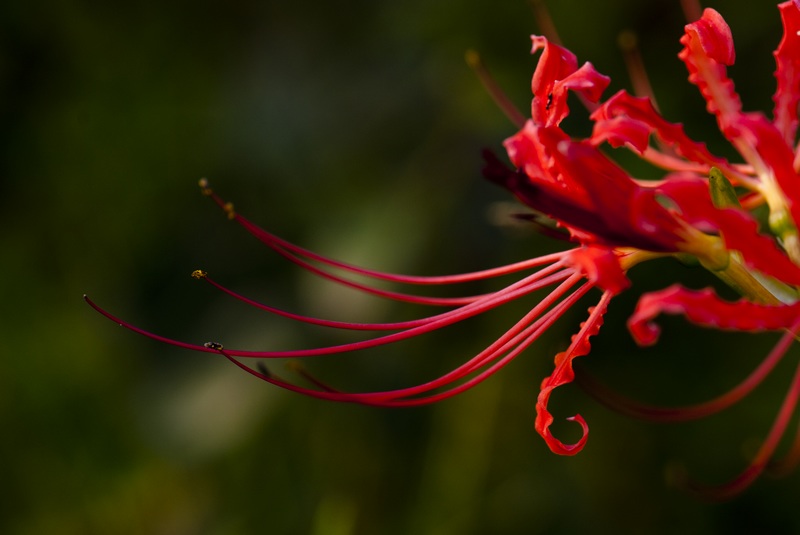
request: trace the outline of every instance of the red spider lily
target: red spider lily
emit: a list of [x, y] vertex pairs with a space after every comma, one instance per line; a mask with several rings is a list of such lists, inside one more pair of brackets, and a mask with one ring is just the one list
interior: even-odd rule
[[[150, 338], [196, 351], [220, 354], [251, 375], [282, 388], [324, 399], [381, 406], [414, 406], [439, 401], [477, 385], [518, 356], [593, 288], [601, 294], [566, 350], [556, 355], [553, 373], [542, 382], [536, 406], [535, 427], [554, 453], [573, 455], [585, 447], [589, 427], [579, 414], [569, 418], [582, 426], [583, 435], [575, 444], [564, 444], [550, 433], [553, 417], [547, 407], [552, 390], [574, 380], [573, 360], [590, 352], [590, 338], [599, 331], [610, 300], [630, 285], [625, 272], [641, 261], [669, 255], [693, 258], [743, 295], [740, 302], [724, 302], [711, 291], [697, 292], [674, 286], [642, 297], [628, 324], [635, 339], [642, 344], [654, 343], [659, 333], [652, 320], [660, 313], [682, 314], [690, 321], [703, 326], [745, 331], [784, 330], [786, 335], [753, 374], [726, 395], [694, 406], [669, 409], [643, 406], [606, 391], [589, 379], [584, 381], [610, 404], [631, 414], [665, 421], [698, 418], [725, 409], [748, 394], [786, 353], [800, 326], [795, 288], [800, 286], [800, 242], [795, 222], [800, 218], [800, 152], [795, 144], [800, 96], [800, 0], [779, 4], [786, 34], [775, 53], [777, 87], [773, 120], [759, 113], [744, 113], [725, 68], [735, 60], [731, 31], [718, 12], [707, 8], [700, 19], [686, 26], [679, 58], [687, 65], [690, 81], [700, 89], [723, 134], [739, 152], [744, 163], [730, 163], [687, 136], [682, 127], [663, 118], [650, 98], [621, 91], [601, 101], [610, 80], [588, 63], [581, 65], [569, 50], [543, 36], [533, 36], [533, 52], [542, 51], [532, 79], [531, 117], [504, 144], [513, 169], [488, 152], [484, 176], [512, 192], [526, 206], [549, 217], [566, 230], [577, 245], [572, 249], [488, 270], [457, 275], [425, 277], [379, 272], [330, 259], [288, 242], [250, 222], [201, 181], [201, 189], [244, 229], [284, 258], [325, 279], [384, 298], [447, 309], [416, 320], [391, 323], [352, 323], [305, 316], [257, 302], [226, 288], [198, 269], [193, 276], [256, 308], [305, 323], [334, 328], [385, 333], [356, 342], [326, 347], [280, 351], [248, 351], [225, 348], [219, 343], [191, 344], [156, 335], [119, 319], [86, 298], [90, 305], [117, 323]], [[263, 364], [248, 365], [248, 359], [299, 358], [337, 354], [385, 345], [434, 331], [486, 312], [546, 288], [550, 293], [486, 348], [446, 374], [421, 384], [391, 391], [347, 392], [334, 388], [301, 369], [308, 386], [290, 382], [270, 372]], [[770, 433], [751, 465], [731, 483], [702, 490], [719, 497], [729, 496], [749, 485], [766, 467], [786, 429], [800, 394], [800, 368]], [[442, 298], [384, 289], [379, 283], [414, 285], [448, 285], [520, 273], [518, 281], [488, 294]], [[632, 177], [602, 151], [602, 144], [629, 149], [667, 173], [654, 182]], [[571, 137], [560, 125], [569, 114], [568, 93], [574, 93], [588, 106], [595, 129], [587, 139]], [[758, 223], [748, 210], [762, 203], [770, 209], [770, 234], [760, 233]], [[783, 464], [786, 469], [800, 460], [800, 434]], [[520, 115], [512, 109], [510, 114], [517, 123]]]
[[[701, 326], [752, 332], [778, 329], [787, 332], [759, 367], [737, 387], [715, 399], [694, 406], [670, 409], [637, 405], [599, 387], [610, 404], [632, 414], [656, 420], [685, 420], [703, 417], [726, 408], [742, 399], [769, 373], [788, 350], [800, 326], [800, 305], [796, 304], [799, 253], [796, 222], [800, 213], [799, 151], [795, 143], [798, 120], [797, 111], [800, 96], [800, 2], [794, 0], [779, 4], [785, 33], [775, 53], [777, 89], [773, 98], [775, 105], [772, 120], [758, 112], [745, 112], [725, 69], [736, 58], [730, 29], [720, 14], [707, 8], [699, 20], [686, 26], [679, 57], [688, 66], [689, 80], [699, 88], [711, 113], [715, 115], [720, 129], [746, 163], [735, 165], [713, 155], [701, 144], [688, 139], [680, 125], [669, 123], [658, 114], [650, 100], [620, 92], [601, 104], [592, 114], [595, 125], [591, 141], [595, 144], [606, 142], [615, 147], [626, 146], [654, 164], [670, 171], [658, 188], [679, 205], [687, 222], [698, 228], [714, 227], [734, 256], [741, 260], [743, 271], [731, 277], [718, 273], [744, 296], [739, 302], [723, 302], [712, 290], [694, 291], [675, 286], [643, 296], [628, 323], [632, 334], [641, 345], [656, 343], [660, 331], [652, 321], [659, 313], [682, 314], [690, 321]], [[768, 466], [796, 408], [800, 391], [800, 366], [768, 436], [746, 470], [726, 484], [714, 487], [692, 485], [710, 497], [723, 498], [733, 496], [751, 484]], [[764, 203], [769, 207], [769, 225], [777, 243], [768, 245], [734, 195], [730, 202], [717, 203], [718, 210], [710, 210], [707, 197], [689, 193], [699, 188], [696, 177], [708, 174], [713, 166], [748, 193], [741, 197], [749, 207]], [[786, 458], [772, 463], [785, 471], [800, 462], [800, 431]], [[653, 134], [669, 151], [658, 150], [649, 143]], [[751, 276], [757, 284], [740, 285]]]

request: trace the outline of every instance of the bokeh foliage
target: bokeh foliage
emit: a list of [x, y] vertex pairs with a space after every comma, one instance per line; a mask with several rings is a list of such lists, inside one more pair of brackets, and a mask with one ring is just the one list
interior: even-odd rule
[[[587, 449], [574, 459], [553, 456], [532, 429], [537, 386], [581, 318], [580, 309], [505, 371], [469, 393], [426, 409], [387, 410], [326, 403], [288, 395], [242, 374], [221, 359], [178, 351], [123, 332], [91, 311], [80, 299], [84, 291], [129, 320], [173, 337], [256, 348], [298, 347], [339, 341], [334, 335], [270, 318], [238, 305], [188, 278], [200, 266], [230, 287], [288, 308], [340, 318], [384, 320], [415, 312], [335, 292], [265, 251], [198, 194], [195, 181], [203, 176], [252, 219], [307, 247], [377, 268], [416, 273], [447, 273], [497, 265], [550, 250], [557, 245], [533, 233], [497, 226], [490, 209], [509, 197], [480, 180], [480, 148], [495, 147], [514, 129], [492, 104], [462, 59], [466, 48], [478, 49], [513, 100], [525, 110], [533, 66], [527, 36], [538, 29], [526, 1], [296, 2], [10, 2], [0, 6], [0, 157], [3, 337], [0, 371], [0, 481], [0, 532], [9, 534], [70, 533], [231, 534], [235, 533], [400, 534], [651, 532], [797, 531], [798, 476], [760, 482], [733, 504], [705, 505], [669, 487], [664, 476], [682, 462], [697, 476], [719, 481], [740, 468], [768, 427], [787, 384], [791, 363], [731, 413], [702, 423], [663, 426], [636, 422], [608, 411], [575, 387], [563, 388], [551, 401], [557, 416], [581, 412], [593, 427]], [[636, 294], [617, 300], [594, 352], [580, 366], [627, 394], [669, 404], [707, 399], [736, 383], [766, 352], [772, 338], [710, 333], [669, 320], [659, 349], [636, 350], [623, 326]], [[727, 151], [676, 57], [683, 22], [678, 2], [555, 0], [548, 3], [563, 39], [577, 55], [613, 77], [612, 91], [629, 85], [615, 39], [623, 29], [635, 30], [663, 112], [720, 152]], [[312, 362], [314, 370], [334, 382], [362, 388], [383, 388], [422, 380], [469, 357], [509, 326], [521, 309], [512, 307], [440, 334], [367, 354]], [[732, 25], [740, 57], [733, 72], [747, 108], [769, 110], [780, 21], [772, 3], [714, 3]], [[698, 286], [711, 283], [700, 274], [667, 262], [631, 274], [639, 289], [657, 288], [677, 278]]]

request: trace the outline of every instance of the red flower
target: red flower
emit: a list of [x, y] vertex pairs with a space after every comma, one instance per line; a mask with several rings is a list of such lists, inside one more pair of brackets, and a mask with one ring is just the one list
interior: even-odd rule
[[[688, 139], [680, 125], [668, 123], [656, 111], [649, 99], [634, 97], [621, 91], [600, 105], [591, 115], [596, 124], [590, 141], [594, 144], [606, 142], [615, 147], [625, 146], [670, 172], [656, 188], [677, 206], [684, 221], [698, 229], [719, 234], [734, 263], [716, 273], [744, 296], [739, 302], [721, 301], [712, 290], [694, 291], [675, 286], [643, 296], [628, 325], [639, 344], [655, 343], [660, 332], [652, 320], [660, 313], [681, 314], [697, 325], [742, 331], [783, 330], [787, 332], [763, 363], [737, 387], [717, 398], [691, 407], [668, 409], [634, 404], [606, 391], [606, 400], [626, 412], [651, 419], [672, 420], [699, 418], [727, 408], [747, 395], [773, 368], [789, 348], [800, 326], [800, 305], [796, 304], [800, 257], [796, 223], [800, 214], [800, 159], [796, 139], [800, 93], [800, 0], [779, 4], [785, 34], [775, 53], [777, 86], [773, 119], [757, 112], [745, 112], [725, 69], [736, 58], [731, 33], [720, 13], [706, 8], [701, 19], [686, 26], [679, 56], [688, 68], [690, 82], [697, 85], [706, 101], [708, 111], [715, 115], [721, 131], [741, 156], [745, 164], [732, 164], [711, 154], [704, 145]], [[796, 408], [800, 391], [800, 366], [770, 432], [749, 467], [730, 482], [716, 487], [693, 485], [697, 489], [717, 498], [730, 497], [750, 485], [769, 464]], [[770, 211], [769, 224], [775, 239], [758, 233], [755, 221], [741, 206], [735, 195], [727, 202], [710, 203], [700, 181], [714, 166], [746, 192], [740, 199], [749, 208], [765, 203]], [[786, 458], [773, 464], [785, 471], [800, 462], [800, 432]], [[649, 143], [653, 134], [667, 150], [658, 150]]]
[[[785, 32], [775, 54], [777, 87], [773, 117], [744, 111], [725, 69], [735, 58], [731, 31], [719, 13], [707, 8], [700, 19], [686, 26], [680, 55], [724, 135], [739, 152], [744, 163], [730, 163], [687, 136], [682, 127], [663, 118], [647, 96], [635, 97], [622, 90], [604, 100], [600, 100], [610, 81], [587, 62], [580, 67], [573, 53], [541, 36], [533, 36], [533, 52], [542, 51], [532, 81], [531, 119], [504, 143], [513, 169], [488, 152], [485, 177], [511, 191], [524, 204], [565, 228], [576, 245], [566, 251], [483, 271], [449, 276], [421, 277], [378, 272], [329, 259], [285, 241], [238, 214], [202, 181], [201, 188], [234, 220], [264, 244], [297, 265], [331, 281], [385, 298], [447, 308], [444, 312], [409, 321], [390, 323], [351, 323], [304, 316], [259, 303], [227, 289], [199, 270], [192, 275], [259, 309], [310, 324], [382, 334], [344, 345], [285, 351], [247, 351], [230, 349], [216, 342], [190, 344], [155, 335], [112, 316], [87, 298], [88, 303], [113, 321], [156, 340], [197, 351], [220, 354], [250, 374], [271, 384], [318, 398], [383, 406], [407, 406], [431, 403], [451, 396], [482, 382], [520, 354], [573, 305], [596, 287], [601, 294], [566, 350], [556, 355], [553, 373], [542, 382], [536, 406], [535, 427], [555, 453], [575, 454], [585, 446], [589, 428], [579, 414], [571, 418], [582, 426], [583, 436], [574, 444], [564, 444], [552, 435], [548, 403], [552, 390], [574, 380], [573, 360], [590, 352], [590, 337], [598, 333], [610, 300], [630, 285], [625, 272], [639, 262], [668, 255], [695, 260], [743, 295], [739, 302], [723, 302], [712, 291], [692, 291], [675, 286], [643, 296], [629, 323], [632, 335], [643, 345], [655, 342], [659, 333], [653, 319], [661, 313], [682, 314], [690, 321], [703, 326], [744, 331], [785, 330], [787, 334], [754, 373], [729, 393], [697, 406], [672, 409], [643, 406], [606, 391], [589, 379], [584, 380], [610, 404], [633, 415], [664, 420], [699, 418], [730, 406], [751, 391], [786, 352], [800, 326], [796, 287], [800, 286], [800, 244], [796, 223], [800, 217], [800, 152], [795, 144], [800, 98], [800, 0], [779, 4]], [[494, 342], [452, 371], [422, 384], [390, 391], [344, 392], [301, 370], [307, 386], [278, 377], [261, 364], [249, 365], [248, 359], [296, 358], [343, 353], [396, 342], [443, 328], [544, 289], [551, 291]], [[786, 429], [800, 394], [800, 367], [768, 438], [747, 470], [727, 485], [703, 489], [719, 496], [729, 496], [750, 484], [766, 466]], [[519, 280], [490, 294], [441, 298], [383, 289], [367, 280], [414, 285], [445, 285], [520, 273]], [[602, 144], [627, 148], [667, 173], [648, 182], [629, 175], [602, 151]], [[588, 139], [572, 138], [560, 125], [569, 112], [567, 97], [572, 91], [587, 105], [594, 128]], [[764, 203], [770, 209], [770, 234], [763, 234], [749, 210]], [[787, 467], [800, 461], [800, 437], [784, 463]]]

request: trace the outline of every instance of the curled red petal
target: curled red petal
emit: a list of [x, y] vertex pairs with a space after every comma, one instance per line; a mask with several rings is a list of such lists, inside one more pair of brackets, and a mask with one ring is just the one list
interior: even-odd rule
[[603, 323], [602, 316], [606, 312], [609, 300], [612, 296], [611, 292], [605, 292], [596, 306], [589, 309], [590, 313], [589, 318], [581, 325], [581, 329], [573, 338], [571, 345], [567, 350], [556, 355], [555, 360], [555, 369], [552, 374], [543, 381], [536, 405], [537, 416], [535, 422], [535, 429], [545, 440], [549, 448], [555, 453], [563, 455], [573, 455], [579, 452], [586, 444], [589, 429], [584, 419], [579, 415], [568, 418], [568, 421], [575, 421], [582, 427], [582, 436], [578, 441], [572, 444], [565, 444], [554, 436], [549, 429], [554, 419], [548, 408], [549, 397], [554, 389], [565, 384], [572, 382], [575, 376], [572, 363], [575, 358], [586, 355], [590, 352], [591, 346], [589, 341], [590, 337], [598, 333]]
[[725, 65], [730, 66], [735, 62], [735, 50], [732, 35], [730, 28], [720, 13], [711, 8], [706, 8], [701, 18], [685, 27], [686, 35], [695, 40], [708, 58]]
[[635, 97], [623, 89], [603, 103], [591, 116], [595, 123], [591, 142], [596, 145], [606, 141], [616, 148], [627, 143], [641, 154], [648, 148], [650, 135], [655, 134], [662, 142], [671, 147], [681, 156], [694, 162], [727, 170], [732, 166], [724, 159], [712, 155], [704, 143], [697, 142], [688, 137], [681, 124], [669, 122], [657, 112], [649, 98], [645, 97]]
[[774, 306], [757, 304], [744, 300], [733, 302], [720, 299], [712, 289], [690, 290], [676, 284], [662, 290], [646, 294], [641, 297], [634, 312], [628, 321], [628, 328], [636, 342], [641, 345], [650, 345], [656, 342], [660, 333], [660, 329], [653, 320], [662, 313], [685, 316], [690, 322], [702, 326], [753, 332], [784, 329], [794, 325], [800, 312], [800, 304]]
[[574, 73], [569, 78], [564, 81], [564, 86], [567, 87], [583, 96], [591, 102], [595, 103], [599, 101], [603, 93], [610, 83], [610, 77], [598, 72], [590, 62], [586, 62]]
[[716, 115], [722, 132], [730, 139], [735, 133], [731, 131], [731, 126], [735, 119], [741, 112], [741, 102], [734, 88], [733, 82], [728, 78], [726, 66], [733, 64], [735, 57], [732, 35], [729, 27], [720, 14], [711, 8], [706, 8], [700, 20], [685, 26], [685, 35], [679, 41], [685, 46], [677, 56], [686, 64], [689, 74], [689, 81], [697, 85], [706, 101], [708, 111]]
[[604, 108], [607, 101], [591, 116], [595, 122], [590, 140], [595, 146], [607, 141], [612, 147], [617, 148], [628, 145], [641, 154], [648, 148], [650, 139], [651, 129], [641, 122], [633, 120], [625, 116], [599, 117], [595, 114]]
[[786, 143], [793, 144], [798, 124], [798, 105], [800, 101], [800, 0], [790, 0], [779, 5], [784, 31], [782, 40], [774, 53], [776, 64], [775, 76], [777, 84], [776, 92], [773, 97], [774, 105], [774, 123], [785, 139]]
[[532, 36], [532, 53], [544, 49], [532, 78], [532, 120], [538, 125], [558, 125], [569, 113], [567, 102], [568, 91], [575, 91], [591, 102], [597, 102], [610, 82], [609, 78], [597, 72], [589, 62], [579, 68], [574, 54], [564, 47], [550, 42], [544, 36]]
[[533, 96], [531, 117], [536, 124], [543, 125], [551, 122], [555, 85], [557, 81], [562, 80], [577, 70], [577, 59], [573, 53], [563, 47], [548, 41], [546, 37], [533, 35], [532, 40], [532, 54], [541, 49], [543, 51], [540, 57], [532, 79], [532, 90]]

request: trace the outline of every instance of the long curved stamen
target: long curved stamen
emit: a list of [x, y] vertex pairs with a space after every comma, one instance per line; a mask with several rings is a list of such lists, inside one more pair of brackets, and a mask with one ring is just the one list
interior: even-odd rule
[[631, 31], [624, 31], [618, 37], [618, 44], [623, 54], [623, 58], [636, 96], [648, 98], [657, 112], [659, 109], [651, 84], [640, 53], [638, 47], [638, 39], [635, 33]]
[[322, 278], [344, 286], [374, 295], [398, 301], [424, 305], [439, 306], [457, 306], [471, 303], [489, 294], [460, 297], [433, 297], [386, 290], [355, 281], [339, 276], [320, 268], [277, 246], [269, 245], [273, 250], [282, 256], [305, 270]]
[[544, 265], [563, 259], [570, 251], [559, 252], [495, 268], [460, 274], [445, 276], [407, 276], [363, 268], [328, 258], [288, 242], [261, 228], [234, 211], [232, 205], [221, 198], [208, 186], [207, 180], [201, 179], [200, 185], [204, 194], [208, 196], [234, 220], [260, 241], [291, 262], [323, 278], [367, 293], [405, 302], [436, 306], [457, 306], [467, 304], [489, 294], [464, 297], [448, 297], [438, 298], [385, 290], [339, 276], [306, 261], [302, 257], [357, 275], [387, 281], [423, 285], [435, 285], [454, 284], [502, 276]]
[[200, 186], [203, 194], [210, 197], [233, 220], [240, 224], [251, 234], [266, 245], [271, 247], [276, 246], [294, 254], [354, 274], [385, 281], [419, 285], [440, 285], [455, 284], [503, 276], [552, 263], [563, 258], [570, 251], [562, 251], [518, 262], [495, 268], [453, 275], [435, 276], [416, 276], [391, 273], [368, 269], [332, 259], [291, 243], [263, 229], [232, 210], [232, 206], [216, 194], [210, 187], [206, 179], [201, 179]]
[[[638, 37], [633, 31], [627, 30], [620, 33], [617, 40], [624, 59], [629, 78], [633, 87], [633, 93], [638, 97], [643, 97], [648, 98], [655, 112], [660, 112], [658, 103], [638, 46]], [[659, 138], [655, 138], [659, 148], [658, 154], [662, 154], [666, 158], [675, 155], [675, 151], [669, 146]], [[648, 146], [651, 153], [656, 151]], [[707, 173], [707, 169], [701, 172]]]
[[[270, 313], [309, 324], [351, 330], [398, 330], [416, 327], [438, 318], [443, 318], [453, 314], [458, 313], [458, 309], [414, 320], [386, 323], [363, 323], [329, 320], [293, 313], [250, 299], [227, 288], [213, 280], [204, 271], [194, 277], [203, 279], [221, 291], [251, 306]], [[571, 275], [571, 271], [563, 268], [563, 264], [557, 263], [542, 269], [525, 280], [530, 284], [525, 291], [533, 291], [561, 281]], [[559, 273], [553, 273], [561, 269]]]
[[789, 451], [781, 458], [777, 460], [771, 460], [766, 469], [768, 475], [776, 477], [783, 477], [793, 472], [800, 462], [800, 426], [799, 424], [796, 433]]
[[[310, 389], [278, 379], [270, 374], [266, 374], [239, 361], [220, 347], [216, 349], [242, 369], [261, 379], [286, 389], [314, 397], [330, 400], [382, 406], [412, 406], [432, 403], [450, 397], [473, 387], [495, 373], [517, 356], [532, 343], [593, 286], [587, 282], [567, 298], [559, 302], [546, 315], [531, 323], [531, 319], [541, 312], [532, 310], [500, 338], [480, 353], [454, 370], [435, 380], [413, 387], [383, 392], [361, 393], [350, 393], [334, 390], [320, 381], [307, 376], [315, 385], [320, 386], [322, 390]], [[411, 397], [447, 385], [477, 371], [492, 362], [486, 369], [468, 380], [455, 386], [448, 390], [424, 397]], [[577, 274], [571, 284], [579, 280]]]
[[702, 6], [698, 0], [681, 0], [681, 5], [685, 18], [687, 22], [691, 23], [696, 21], [702, 17]]
[[800, 326], [800, 320], [793, 328], [787, 331], [758, 367], [739, 384], [724, 394], [706, 402], [682, 407], [661, 407], [640, 403], [617, 393], [586, 373], [581, 373], [576, 376], [576, 382], [599, 401], [615, 411], [633, 417], [656, 422], [674, 422], [696, 420], [718, 413], [734, 405], [752, 392], [771, 372], [786, 353], [795, 340], [797, 330]]
[[[257, 351], [227, 350], [229, 354], [236, 357], [257, 358], [296, 358], [329, 355], [376, 347], [410, 338], [454, 324], [540, 289], [540, 284], [531, 284], [528, 277], [501, 290], [463, 306], [450, 314], [435, 318], [421, 325], [395, 333], [353, 343], [309, 349], [280, 351]], [[155, 340], [176, 346], [201, 352], [214, 352], [213, 348], [179, 341], [158, 335], [119, 319], [92, 301], [88, 296], [83, 296], [87, 303], [109, 319], [128, 329]], [[574, 275], [550, 294], [562, 295], [564, 285], [580, 275]]]
[[283, 250], [293, 263], [299, 263], [293, 259], [304, 257], [318, 262], [353, 274], [390, 282], [417, 285], [445, 285], [456, 284], [498, 277], [519, 272], [551, 263], [565, 256], [566, 252], [558, 252], [500, 267], [460, 274], [441, 276], [415, 276], [390, 273], [367, 269], [331, 259], [295, 245], [265, 231], [239, 215], [242, 225], [257, 238], [271, 248]]
[[735, 478], [729, 482], [721, 485], [702, 485], [691, 481], [686, 483], [686, 487], [700, 496], [714, 500], [725, 500], [733, 497], [745, 489], [755, 481], [767, 466], [785, 432], [797, 405], [800, 394], [800, 364], [798, 364], [789, 390], [781, 406], [777, 416], [766, 438], [748, 467]]
[[525, 117], [511, 100], [505, 93], [493, 77], [477, 52], [473, 50], [468, 50], [465, 55], [466, 62], [476, 75], [494, 102], [512, 123], [519, 128], [523, 127], [526, 121]]
[[541, 32], [548, 40], [562, 47], [563, 45], [559, 35], [556, 27], [543, 0], [529, 0], [532, 8], [534, 17]]
[[[642, 159], [662, 169], [675, 172], [683, 172], [694, 173], [707, 176], [712, 167], [719, 167], [725, 176], [731, 181], [756, 190], [759, 185], [758, 181], [751, 176], [753, 172], [752, 166], [745, 164], [737, 164], [718, 166], [710, 162], [697, 162], [680, 158], [663, 152], [651, 146], [645, 149], [641, 155]], [[636, 181], [643, 185], [651, 185], [656, 181]]]
[[[391, 400], [413, 396], [432, 390], [461, 379], [492, 362], [496, 362], [471, 379], [449, 390], [423, 398], [417, 398], [398, 403], [405, 405], [414, 405], [434, 402], [464, 391], [478, 384], [507, 364], [533, 343], [537, 338], [592, 288], [592, 284], [586, 283], [570, 295], [554, 305], [552, 309], [540, 317], [542, 311], [561, 298], [561, 294], [554, 293], [530, 311], [510, 329], [481, 352], [457, 368], [437, 379], [418, 386], [364, 396], [371, 404], [375, 398], [379, 400], [386, 398]], [[575, 275], [570, 284], [564, 284], [564, 292], [580, 279]]]

